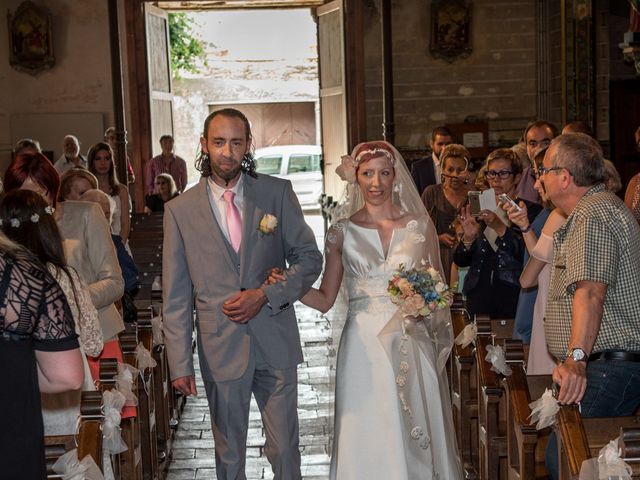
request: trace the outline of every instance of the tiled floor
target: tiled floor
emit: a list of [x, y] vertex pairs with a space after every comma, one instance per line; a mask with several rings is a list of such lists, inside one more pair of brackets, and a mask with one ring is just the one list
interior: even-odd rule
[[[295, 307], [298, 319], [305, 361], [298, 369], [299, 387], [299, 400], [300, 444], [302, 456], [302, 475], [305, 480], [328, 479], [329, 459], [327, 452], [329, 412], [333, 397], [328, 378], [328, 348], [329, 324], [319, 313], [298, 303]], [[212, 434], [207, 403], [202, 383], [197, 372], [199, 397], [189, 399], [185, 407], [181, 421], [175, 434], [172, 457], [168, 469], [167, 480], [194, 480], [215, 479], [215, 465]], [[257, 405], [252, 401], [249, 424], [246, 473], [248, 480], [273, 479], [271, 468], [263, 453], [264, 435]], [[308, 223], [313, 227], [322, 250], [322, 220], [318, 217], [307, 217]]]

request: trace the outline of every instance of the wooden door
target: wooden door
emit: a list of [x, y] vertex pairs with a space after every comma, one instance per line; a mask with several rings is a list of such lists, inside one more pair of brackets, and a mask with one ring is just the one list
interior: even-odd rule
[[168, 13], [145, 2], [146, 43], [147, 49], [147, 63], [149, 90], [152, 156], [162, 153], [159, 142], [160, 137], [165, 134], [173, 135], [173, 100], [171, 78], [171, 70], [169, 52], [169, 34]]
[[316, 14], [318, 18], [318, 36], [321, 120], [324, 167], [324, 190], [327, 195], [333, 196], [334, 200], [339, 200], [345, 185], [335, 173], [335, 168], [339, 165], [341, 156], [349, 152], [348, 148], [344, 56], [344, 31], [343, 0], [335, 0], [316, 9]]

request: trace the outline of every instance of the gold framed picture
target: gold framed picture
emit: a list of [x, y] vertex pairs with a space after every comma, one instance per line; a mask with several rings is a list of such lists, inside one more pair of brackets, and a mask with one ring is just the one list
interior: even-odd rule
[[440, 58], [450, 63], [459, 58], [466, 58], [472, 53], [471, 40], [471, 13], [472, 7], [470, 2], [466, 0], [434, 0], [431, 5], [431, 37], [430, 52], [436, 58]]
[[50, 12], [30, 1], [24, 1], [17, 9], [14, 14], [8, 13], [8, 23], [10, 55], [10, 65], [17, 70], [34, 75], [45, 69], [51, 68], [55, 63], [53, 51], [52, 22]]

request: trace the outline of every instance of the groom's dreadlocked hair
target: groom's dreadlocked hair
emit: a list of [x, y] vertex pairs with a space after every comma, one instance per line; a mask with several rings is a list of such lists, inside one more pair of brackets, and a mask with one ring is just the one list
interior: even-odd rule
[[[205, 120], [202, 136], [207, 139], [209, 125], [213, 118], [220, 115], [227, 117], [240, 119], [244, 124], [247, 142], [251, 144], [253, 140], [250, 124], [248, 119], [241, 111], [231, 108], [225, 108], [212, 112]], [[212, 173], [208, 154], [200, 149], [195, 162], [195, 167], [201, 173], [203, 177], [209, 177]], [[252, 150], [243, 156], [242, 165], [242, 171], [247, 174], [256, 177], [256, 166]]]

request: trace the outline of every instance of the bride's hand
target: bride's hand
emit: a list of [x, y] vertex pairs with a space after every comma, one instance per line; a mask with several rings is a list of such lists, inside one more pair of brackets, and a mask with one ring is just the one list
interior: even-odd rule
[[264, 283], [264, 285], [269, 285], [278, 283], [280, 281], [285, 281], [286, 279], [281, 268], [273, 268], [268, 272], [268, 276]]

